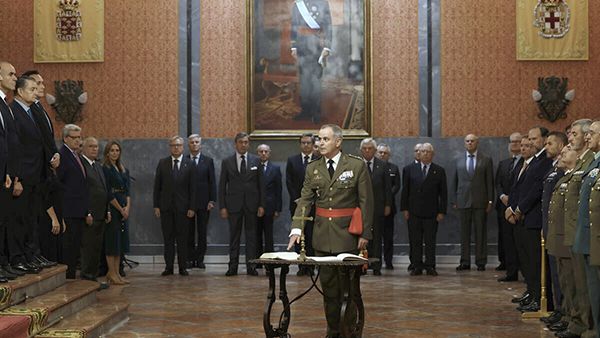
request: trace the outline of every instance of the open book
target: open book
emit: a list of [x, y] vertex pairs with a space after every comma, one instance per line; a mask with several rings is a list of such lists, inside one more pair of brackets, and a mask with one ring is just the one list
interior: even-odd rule
[[[348, 253], [342, 253], [335, 256], [323, 256], [319, 257], [313, 256], [306, 257], [308, 261], [322, 262], [326, 262], [361, 261], [368, 262], [367, 259], [360, 256]], [[293, 261], [298, 260], [300, 254], [293, 252], [271, 252], [267, 253], [263, 253], [260, 257], [260, 259], [273, 259], [288, 260]]]

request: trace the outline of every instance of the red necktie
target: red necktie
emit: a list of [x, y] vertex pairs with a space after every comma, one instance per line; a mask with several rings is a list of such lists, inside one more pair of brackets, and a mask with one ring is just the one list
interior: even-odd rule
[[77, 153], [73, 152], [72, 153], [80, 167], [80, 168], [82, 171], [84, 178], [86, 178], [86, 174], [85, 169]]

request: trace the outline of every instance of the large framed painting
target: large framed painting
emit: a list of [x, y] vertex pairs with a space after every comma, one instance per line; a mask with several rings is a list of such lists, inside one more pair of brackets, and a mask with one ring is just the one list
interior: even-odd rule
[[323, 124], [332, 123], [342, 126], [347, 137], [364, 137], [370, 135], [372, 123], [370, 44], [370, 0], [247, 0], [247, 111], [249, 131], [253, 137], [278, 138], [296, 137], [304, 132], [317, 130]]

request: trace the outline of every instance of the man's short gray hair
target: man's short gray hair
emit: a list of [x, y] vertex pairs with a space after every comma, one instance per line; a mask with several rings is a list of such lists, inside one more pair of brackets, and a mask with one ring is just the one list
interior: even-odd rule
[[78, 132], [76, 131], [81, 131], [81, 127], [78, 126], [74, 124], [68, 124], [64, 126], [62, 131], [63, 139], [70, 135], [68, 134], [73, 131]]
[[432, 152], [434, 152], [434, 148], [432, 144], [430, 143], [424, 143], [421, 145], [421, 149], [428, 148]]
[[94, 143], [98, 144], [98, 140], [94, 137], [93, 137], [89, 136], [91, 137], [86, 137], [83, 141], [83, 145], [84, 147], [91, 143], [96, 142]]
[[360, 148], [361, 148], [366, 145], [370, 144], [371, 145], [375, 148], [377, 148], [377, 142], [372, 138], [366, 138], [362, 140], [360, 144]]
[[415, 145], [413, 149], [416, 150], [420, 149], [421, 148], [423, 144], [422, 143], [419, 143], [415, 144]]
[[590, 131], [590, 127], [592, 123], [592, 120], [590, 119], [584, 118], [586, 119], [581, 119], [574, 121], [571, 125], [571, 127], [578, 126], [580, 127], [582, 132], [584, 133], [588, 133]]
[[201, 138], [199, 134], [192, 134], [188, 136], [188, 140], [191, 141], [193, 139], [197, 138], [201, 140]]
[[338, 125], [334, 124], [326, 124], [320, 127], [322, 128], [319, 129], [324, 129], [328, 128], [332, 129], [334, 136], [334, 138], [342, 139], [343, 141], [343, 131]]
[[169, 141], [169, 143], [173, 142], [174, 141], [181, 141], [182, 144], [184, 141], [183, 137], [179, 136], [180, 135], [176, 135], [172, 137], [171, 137]]
[[256, 150], [257, 150], [258, 152], [261, 147], [266, 147], [269, 152], [271, 152], [271, 149], [269, 145], [265, 144], [261, 144], [257, 146]]

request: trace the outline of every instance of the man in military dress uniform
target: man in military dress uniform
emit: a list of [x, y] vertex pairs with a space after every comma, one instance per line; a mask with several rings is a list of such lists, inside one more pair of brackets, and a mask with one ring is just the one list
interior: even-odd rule
[[[596, 164], [586, 177], [585, 184], [588, 180], [592, 182], [589, 198], [589, 218], [590, 241], [589, 256], [590, 274], [596, 274], [596, 280], [600, 279], [600, 194], [600, 169], [598, 168], [600, 160], [600, 149], [598, 149], [600, 142], [600, 122], [596, 121], [592, 125], [588, 134], [588, 138], [590, 139], [590, 146], [595, 145], [596, 148], [595, 163]], [[599, 314], [596, 312], [594, 316], [595, 323], [598, 324]], [[600, 328], [596, 325], [596, 332], [598, 333]]]
[[[316, 205], [316, 218], [313, 231], [313, 247], [317, 256], [328, 256], [343, 253], [356, 253], [365, 248], [372, 237], [373, 215], [373, 195], [370, 176], [367, 168], [362, 159], [341, 152], [342, 140], [342, 129], [336, 125], [323, 125], [319, 132], [320, 141], [319, 150], [322, 157], [308, 164], [305, 179], [300, 197], [297, 201], [295, 217], [308, 216], [313, 200]], [[345, 291], [349, 289], [349, 280], [348, 270], [331, 266], [321, 266], [321, 284], [324, 295], [324, 307], [328, 326], [327, 331], [328, 337], [340, 337], [340, 313]], [[293, 220], [288, 250], [300, 241], [303, 221]], [[352, 235], [348, 230], [353, 215], [358, 218], [353, 221], [362, 221], [362, 235]], [[359, 274], [352, 280], [355, 284], [353, 290], [358, 290]], [[360, 209], [359, 216], [356, 208]]]

